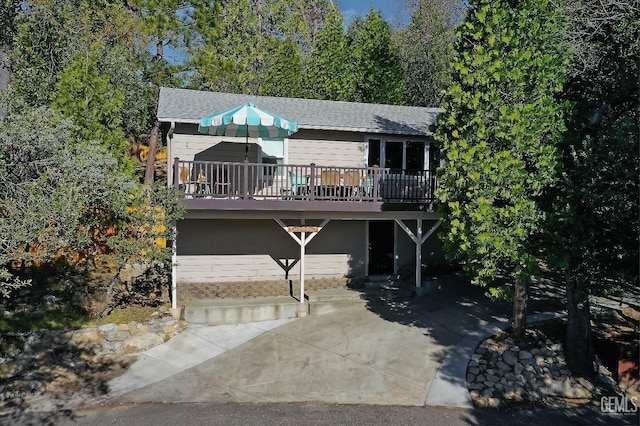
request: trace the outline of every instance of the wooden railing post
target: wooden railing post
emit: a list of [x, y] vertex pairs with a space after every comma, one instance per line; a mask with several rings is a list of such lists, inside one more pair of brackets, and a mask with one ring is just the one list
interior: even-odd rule
[[315, 185], [316, 164], [311, 162], [310, 167], [310, 174], [308, 186], [309, 188], [309, 192], [308, 196], [310, 201], [314, 201], [315, 197], [316, 190]]
[[374, 201], [379, 201], [380, 197], [379, 190], [379, 177], [380, 169], [378, 165], [374, 165], [373, 182], [372, 196]]
[[248, 199], [249, 191], [249, 184], [248, 179], [249, 181], [248, 164], [248, 159], [244, 159], [244, 170], [243, 195], [243, 199]]

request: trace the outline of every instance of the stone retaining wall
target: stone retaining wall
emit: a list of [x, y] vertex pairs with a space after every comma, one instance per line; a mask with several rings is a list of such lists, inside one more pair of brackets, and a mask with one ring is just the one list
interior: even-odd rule
[[104, 375], [124, 365], [121, 356], [141, 352], [163, 343], [186, 328], [188, 323], [182, 320], [175, 320], [164, 307], [144, 321], [125, 324], [110, 323], [98, 326], [90, 326], [77, 330], [42, 330], [20, 333], [8, 333], [0, 335], [0, 414], [3, 408], [24, 408], [25, 401], [33, 401], [63, 392], [66, 387], [89, 396], [95, 396], [104, 391]]

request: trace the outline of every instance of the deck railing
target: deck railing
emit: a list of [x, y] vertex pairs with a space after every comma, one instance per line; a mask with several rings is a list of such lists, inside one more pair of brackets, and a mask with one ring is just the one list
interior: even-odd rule
[[173, 168], [174, 185], [189, 198], [204, 198], [274, 200], [325, 201], [409, 203], [433, 203], [436, 181], [434, 172], [427, 170], [400, 170], [377, 167], [341, 167], [310, 165], [290, 165], [241, 162], [185, 161], [175, 158]]

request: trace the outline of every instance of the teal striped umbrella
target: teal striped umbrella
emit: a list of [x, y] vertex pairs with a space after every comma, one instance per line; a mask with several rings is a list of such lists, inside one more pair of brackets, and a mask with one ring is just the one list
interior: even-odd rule
[[244, 105], [225, 111], [209, 115], [202, 118], [198, 127], [199, 132], [219, 136], [242, 137], [246, 137], [246, 143], [245, 156], [247, 156], [249, 147], [248, 140], [249, 136], [253, 137], [270, 138], [286, 138], [297, 131], [297, 123], [293, 121], [262, 110], [250, 103], [245, 103]]

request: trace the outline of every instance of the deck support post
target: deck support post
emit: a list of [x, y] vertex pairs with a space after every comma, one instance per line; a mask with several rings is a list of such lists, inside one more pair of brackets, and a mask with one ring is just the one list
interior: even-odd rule
[[[325, 219], [319, 226], [315, 227], [317, 230], [310, 232], [306, 232], [305, 230], [295, 231], [296, 227], [290, 227], [283, 223], [282, 220], [275, 218], [275, 220], [281, 228], [291, 236], [300, 246], [300, 303], [304, 303], [304, 295], [305, 263], [306, 246], [322, 229], [331, 219]], [[301, 219], [301, 223], [300, 227], [304, 229], [305, 219]], [[299, 238], [296, 232], [301, 233]]]
[[415, 235], [401, 219], [395, 219], [396, 223], [400, 226], [416, 245], [416, 268], [415, 272], [416, 288], [420, 288], [422, 284], [421, 261], [422, 263], [422, 245], [436, 230], [440, 226], [441, 222], [437, 221], [429, 230], [427, 233], [423, 234], [422, 229], [422, 219], [416, 219], [416, 231]]
[[421, 275], [422, 275], [421, 271], [422, 257], [422, 219], [416, 219], [416, 235], [415, 233], [416, 240], [416, 247], [415, 251], [416, 263], [415, 277], [416, 283], [416, 287], [421, 287], [422, 283]]
[[171, 259], [172, 265], [171, 283], [172, 305], [172, 309], [177, 309], [177, 240], [177, 227], [175, 219], [172, 225], [173, 230], [172, 243], [172, 255]]
[[[306, 236], [306, 232], [300, 232], [300, 303], [303, 303], [304, 299], [304, 293], [305, 287], [304, 283], [305, 275], [305, 261], [306, 243], [307, 245]], [[304, 219], [301, 220], [301, 225], [304, 225], [305, 223]]]

